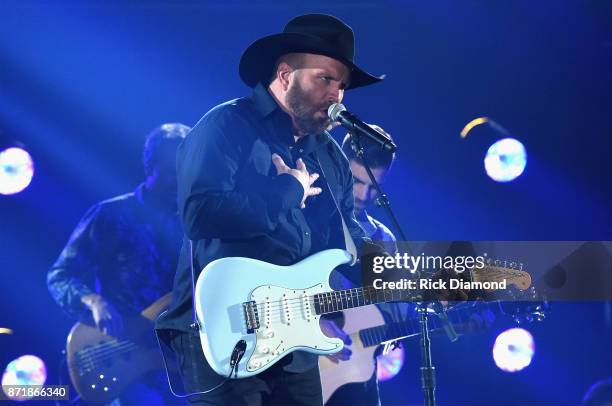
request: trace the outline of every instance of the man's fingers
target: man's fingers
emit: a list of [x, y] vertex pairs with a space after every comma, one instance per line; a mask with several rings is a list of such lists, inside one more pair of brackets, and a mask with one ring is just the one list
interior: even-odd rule
[[[344, 342], [344, 344], [349, 345], [352, 343], [350, 336], [334, 323], [332, 326], [333, 330], [334, 330], [334, 334]], [[350, 351], [349, 349], [345, 347], [341, 352], [342, 354], [342, 352], [346, 353], [346, 351], [348, 351], [350, 356]]]
[[352, 352], [349, 348], [345, 347], [342, 350], [336, 353], [332, 354], [326, 356], [329, 360], [336, 364], [340, 362], [341, 361], [346, 361], [350, 360], [352, 353]]
[[321, 192], [322, 194], [322, 189], [317, 187], [313, 188], [312, 187], [308, 189], [307, 196], [312, 196], [319, 195]]
[[310, 175], [310, 185], [311, 185], [319, 178], [319, 174], [318, 173], [314, 173]]
[[285, 163], [281, 157], [277, 154], [272, 154], [272, 161], [275, 166], [277, 170], [277, 174], [285, 173], [289, 171], [290, 169]]
[[305, 164], [301, 157], [296, 162], [296, 166], [297, 170], [301, 171], [302, 172], [307, 171], [306, 165]]
[[350, 359], [352, 354], [352, 351], [348, 348], [346, 346], [339, 352], [334, 354], [335, 358], [342, 361], [346, 361]]
[[111, 321], [112, 320], [104, 318], [106, 319], [101, 319], [98, 323], [98, 330], [102, 332], [103, 334], [108, 335], [112, 335], [113, 331]]

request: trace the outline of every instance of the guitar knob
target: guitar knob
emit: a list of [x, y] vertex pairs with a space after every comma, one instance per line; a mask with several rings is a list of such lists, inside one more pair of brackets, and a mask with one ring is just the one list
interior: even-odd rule
[[269, 331], [266, 333], [265, 332], [265, 337], [268, 338], [273, 338], [274, 336], [274, 331], [271, 330]]
[[260, 349], [261, 353], [264, 353], [265, 354], [269, 353], [270, 349], [269, 351], [269, 347], [265, 346]]

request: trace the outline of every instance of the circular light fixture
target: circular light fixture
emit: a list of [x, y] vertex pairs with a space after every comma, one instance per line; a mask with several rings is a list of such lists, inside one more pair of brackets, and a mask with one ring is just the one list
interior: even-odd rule
[[524, 171], [527, 163], [527, 156], [525, 148], [522, 143], [515, 139], [511, 138], [504, 138], [491, 145], [488, 150], [484, 159], [484, 164], [486, 172], [491, 179], [498, 182], [508, 182], [513, 180], [520, 176]]
[[0, 152], [0, 194], [6, 195], [10, 195], [18, 193], [22, 191], [29, 186], [34, 174], [34, 167], [32, 159], [29, 153], [22, 148], [12, 147]]
[[502, 370], [508, 372], [517, 372], [525, 368], [530, 364], [535, 352], [535, 345], [533, 337], [527, 330], [520, 328], [511, 328], [501, 333], [496, 339], [493, 348], [493, 358], [497, 366]]
[[45, 364], [39, 357], [32, 355], [23, 355], [8, 364], [3, 374], [1, 383], [6, 396], [13, 400], [22, 401], [30, 399], [22, 394], [18, 396], [9, 396], [4, 386], [13, 385], [22, 385], [39, 386], [44, 385], [47, 377], [47, 373]]
[[389, 380], [396, 376], [400, 371], [404, 363], [405, 357], [405, 351], [403, 345], [400, 343], [397, 347], [391, 348], [392, 344], [385, 345], [385, 351], [378, 356], [377, 357], [377, 379], [381, 382]]

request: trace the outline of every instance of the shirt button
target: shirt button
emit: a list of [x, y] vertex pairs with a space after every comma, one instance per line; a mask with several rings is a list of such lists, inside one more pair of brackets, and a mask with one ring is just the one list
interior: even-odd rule
[[299, 153], [303, 153], [304, 151], [303, 147], [302, 149], [301, 147], [299, 150]]
[[309, 236], [311, 234], [309, 232], [305, 232], [305, 236]]

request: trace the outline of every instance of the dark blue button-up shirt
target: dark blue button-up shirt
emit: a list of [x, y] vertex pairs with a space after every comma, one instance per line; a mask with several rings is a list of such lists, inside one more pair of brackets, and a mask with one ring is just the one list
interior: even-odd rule
[[[193, 317], [189, 238], [194, 244], [194, 259], [196, 279], [202, 268], [215, 259], [233, 256], [249, 257], [280, 265], [290, 265], [316, 252], [330, 248], [345, 248], [344, 237], [340, 217], [332, 198], [333, 193], [341, 209], [351, 234], [358, 245], [364, 234], [353, 214], [354, 199], [352, 189], [353, 180], [347, 160], [340, 148], [327, 132], [304, 136], [296, 143], [293, 136], [291, 120], [262, 85], [257, 85], [251, 96], [230, 101], [213, 108], [196, 124], [178, 149], [177, 162], [179, 212], [186, 234], [174, 283], [173, 300], [170, 310], [157, 321], [157, 328], [187, 331]], [[295, 161], [302, 157], [310, 173], [317, 172], [322, 176], [315, 184], [324, 190], [321, 195], [307, 199], [305, 210], [299, 208], [304, 189], [292, 175], [284, 174], [279, 176], [270, 158], [273, 153], [280, 155], [288, 166], [295, 167]], [[328, 154], [333, 165], [333, 173], [328, 173], [330, 188], [320, 169], [317, 154]], [[308, 362], [303, 362], [296, 369], [314, 366], [317, 357], [310, 357]]]
[[97, 292], [123, 312], [138, 313], [171, 290], [183, 233], [176, 211], [160, 208], [147, 194], [143, 184], [134, 192], [104, 201], [93, 206], [85, 215], [75, 229], [68, 243], [47, 274], [47, 282], [50, 293], [66, 313], [74, 317], [89, 316], [89, 312], [81, 302], [81, 296]]

